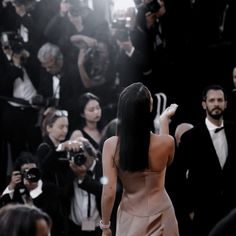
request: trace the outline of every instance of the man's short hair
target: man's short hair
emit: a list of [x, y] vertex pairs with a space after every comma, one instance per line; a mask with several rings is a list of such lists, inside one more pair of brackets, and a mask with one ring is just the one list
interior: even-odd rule
[[45, 63], [52, 59], [53, 57], [56, 61], [63, 60], [63, 56], [60, 49], [57, 45], [48, 42], [41, 46], [41, 48], [39, 50], [37, 55], [39, 60], [41, 63]]

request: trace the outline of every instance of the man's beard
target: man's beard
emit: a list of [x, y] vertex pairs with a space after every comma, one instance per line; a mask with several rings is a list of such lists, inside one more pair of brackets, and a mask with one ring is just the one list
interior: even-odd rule
[[208, 109], [208, 113], [210, 117], [216, 120], [218, 120], [222, 118], [224, 113], [224, 111], [220, 110], [222, 111], [216, 114], [212, 114], [213, 111], [209, 112], [209, 111]]

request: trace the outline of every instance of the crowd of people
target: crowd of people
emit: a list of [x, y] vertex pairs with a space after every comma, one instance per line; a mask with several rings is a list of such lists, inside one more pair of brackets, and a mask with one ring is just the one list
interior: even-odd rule
[[[233, 188], [236, 166], [235, 156], [236, 124], [236, 60], [231, 56], [235, 54], [235, 4], [233, 0], [219, 1], [206, 1], [134, 0], [134, 6], [123, 12], [116, 13], [112, 12], [113, 1], [90, 0], [0, 0], [0, 7], [0, 130], [0, 227], [2, 236], [21, 235], [16, 231], [24, 227], [24, 235], [33, 235], [25, 231], [27, 227], [40, 236], [48, 235], [50, 230], [52, 236], [97, 235], [109, 236], [113, 235], [142, 236], [146, 235], [187, 236], [215, 236], [230, 232], [235, 218], [236, 197]], [[155, 94], [160, 92], [166, 95], [168, 103], [159, 117], [157, 130], [154, 121], [160, 101]], [[7, 224], [18, 215], [29, 219], [12, 228]]]

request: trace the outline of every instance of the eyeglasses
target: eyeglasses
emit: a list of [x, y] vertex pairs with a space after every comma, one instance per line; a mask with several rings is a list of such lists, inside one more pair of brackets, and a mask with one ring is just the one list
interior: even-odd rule
[[64, 110], [56, 110], [54, 113], [56, 116], [61, 117], [61, 116], [68, 117], [68, 111]]

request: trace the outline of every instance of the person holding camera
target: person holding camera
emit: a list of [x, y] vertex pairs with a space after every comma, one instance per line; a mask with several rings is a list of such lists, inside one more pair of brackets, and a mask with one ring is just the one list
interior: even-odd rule
[[51, 182], [62, 188], [73, 180], [73, 175], [70, 169], [66, 151], [71, 151], [78, 152], [80, 149], [80, 142], [73, 142], [69, 140], [66, 140], [68, 132], [69, 123], [68, 118], [68, 112], [65, 110], [60, 110], [53, 108], [51, 108], [46, 111], [41, 127], [43, 139], [42, 143], [38, 146], [36, 154], [38, 159], [39, 165], [41, 169], [42, 173], [42, 178], [46, 181]]
[[[146, 68], [146, 59], [143, 53], [134, 45], [133, 36], [132, 38], [134, 27], [134, 22], [133, 22], [136, 18], [136, 13], [131, 12], [124, 16], [115, 18], [111, 24], [111, 31], [113, 43], [114, 53], [113, 58], [114, 56], [114, 69], [116, 74], [116, 78], [119, 90], [121, 90], [127, 86], [134, 82], [141, 81], [143, 80], [145, 72], [149, 71], [149, 68]], [[134, 19], [133, 21], [127, 19]]]
[[21, 151], [28, 151], [35, 152], [36, 148], [41, 141], [40, 130], [35, 127], [38, 116], [38, 111], [35, 107], [31, 106], [31, 99], [36, 94], [39, 80], [38, 72], [39, 68], [36, 58], [32, 55], [30, 51], [27, 51], [21, 37], [15, 32], [3, 32], [1, 35], [0, 64], [0, 95], [2, 104], [1, 113], [1, 128], [4, 139], [10, 146], [11, 154], [6, 154], [6, 157], [10, 155], [13, 163]]
[[29, 152], [22, 152], [20, 156], [16, 160], [14, 164], [14, 169], [12, 172], [10, 181], [8, 185], [1, 195], [0, 200], [0, 206], [2, 207], [10, 203], [17, 203], [29, 205], [33, 205], [41, 209], [49, 214], [52, 219], [53, 223], [51, 234], [53, 236], [63, 236], [64, 230], [61, 223], [62, 219], [61, 205], [59, 198], [59, 189], [54, 184], [48, 183], [42, 180], [40, 171], [37, 164], [36, 157]]
[[[76, 115], [76, 103], [78, 98], [84, 91], [83, 87], [80, 82], [78, 72], [76, 67], [74, 67], [73, 63], [67, 63], [68, 61], [64, 56], [60, 48], [56, 44], [48, 43], [43, 44], [38, 51], [37, 56], [41, 64], [40, 75], [40, 80], [39, 84], [38, 93], [33, 99], [33, 103], [42, 109], [42, 113], [49, 107], [53, 107], [59, 109], [68, 110], [70, 126], [74, 125], [78, 118]], [[41, 120], [39, 123], [41, 124]]]
[[58, 110], [52, 109], [45, 116], [42, 129], [44, 138], [44, 142], [39, 145], [37, 154], [42, 171], [43, 179], [56, 183], [59, 186], [63, 193], [63, 207], [66, 224], [67, 234], [71, 236], [76, 235], [100, 235], [101, 231], [97, 226], [99, 222], [100, 214], [100, 205], [102, 186], [100, 179], [102, 175], [101, 161], [97, 157], [96, 153], [93, 147], [86, 138], [82, 137], [76, 140], [66, 140], [68, 129], [68, 123], [67, 112], [63, 110]]
[[102, 175], [102, 169], [101, 160], [97, 156], [95, 151], [87, 139], [81, 137], [80, 139], [82, 143], [83, 151], [79, 154], [74, 153], [70, 162], [70, 166], [72, 170], [76, 177], [73, 182], [73, 195], [70, 195], [71, 199], [70, 204], [70, 210], [68, 213], [68, 235], [72, 236], [81, 235], [101, 236], [101, 230], [98, 225], [101, 215], [101, 204], [102, 183], [101, 179]]

